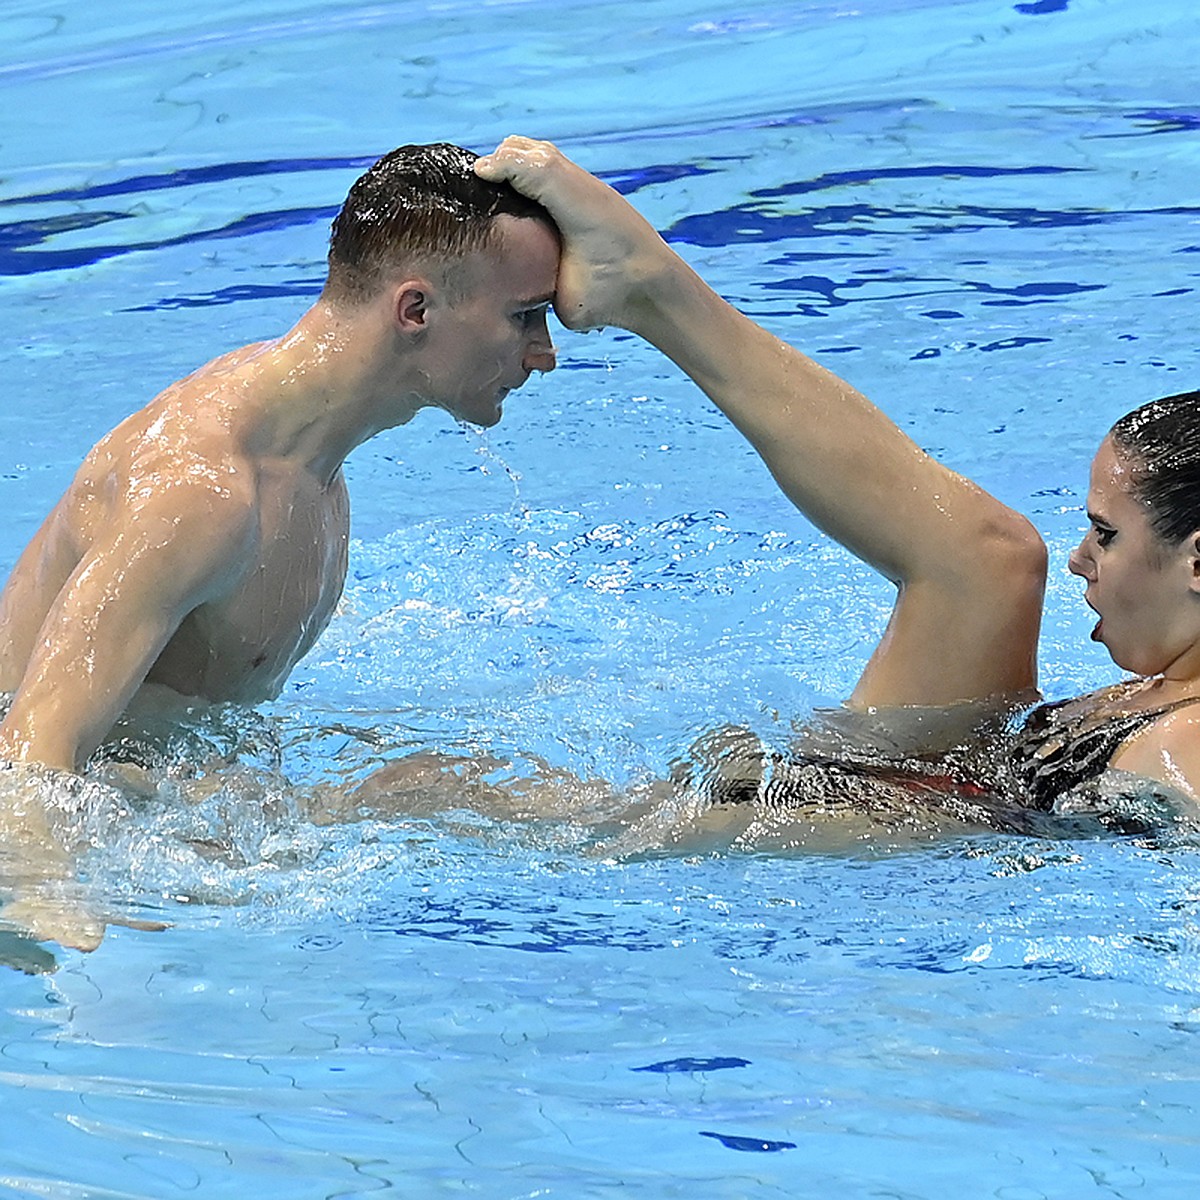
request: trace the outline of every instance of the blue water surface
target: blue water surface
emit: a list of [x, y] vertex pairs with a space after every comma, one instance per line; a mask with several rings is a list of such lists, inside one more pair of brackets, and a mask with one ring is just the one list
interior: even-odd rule
[[[115, 927], [93, 955], [60, 952], [54, 974], [0, 976], [0, 1196], [433, 1197], [1176, 1198], [1200, 1187], [1196, 1042], [1200, 1027], [1200, 863], [1192, 846], [975, 837], [908, 851], [822, 856], [717, 853], [616, 859], [592, 853], [571, 813], [536, 822], [473, 810], [314, 824], [300, 802], [416, 749], [525, 756], [624, 787], [657, 775], [703, 730], [738, 721], [770, 737], [849, 691], [887, 617], [890, 590], [791, 511], [751, 450], [672, 365], [625, 334], [557, 332], [562, 367], [509, 399], [504, 424], [482, 436], [431, 412], [361, 448], [349, 463], [355, 532], [346, 599], [277, 702], [190, 730], [177, 768], [118, 818], [98, 807], [82, 877], [115, 912], [167, 921], [163, 933]], [[1036, 520], [1054, 556], [1042, 661], [1046, 694], [1068, 696], [1114, 679], [1064, 562], [1082, 527], [1088, 460], [1111, 420], [1145, 398], [1198, 386], [1195, 295], [1200, 268], [1197, 18], [1185, 0], [868, 0], [864, 3], [631, 3], [219, 0], [202, 8], [17, 0], [0, 12], [0, 290], [6, 394], [0, 405], [0, 565], [8, 570], [92, 442], [163, 386], [223, 349], [284, 332], [320, 290], [328, 222], [355, 175], [393, 144], [448, 139], [484, 151], [510, 131], [548, 137], [624, 192], [724, 296], [876, 398], [923, 445]], [[214, 751], [227, 769], [187, 773]]]

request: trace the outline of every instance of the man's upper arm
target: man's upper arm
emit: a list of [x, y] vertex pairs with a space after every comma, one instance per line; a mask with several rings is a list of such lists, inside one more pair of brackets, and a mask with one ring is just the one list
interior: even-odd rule
[[160, 489], [126, 503], [81, 560], [50, 609], [36, 639], [30, 661], [2, 731], [0, 753], [73, 770], [109, 730], [182, 620], [195, 608], [230, 587], [245, 564], [253, 528], [251, 505], [234, 489], [214, 486], [212, 480], [177, 477]]

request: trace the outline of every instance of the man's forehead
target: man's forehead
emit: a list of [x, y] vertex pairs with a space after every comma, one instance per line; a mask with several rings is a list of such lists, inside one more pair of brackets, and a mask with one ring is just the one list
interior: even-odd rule
[[533, 218], [519, 218], [504, 214], [496, 218], [497, 235], [481, 254], [484, 260], [480, 265], [501, 279], [509, 290], [532, 303], [543, 303], [553, 298], [556, 283], [560, 253], [560, 244], [557, 231], [546, 222]]
[[561, 247], [561, 243], [557, 228], [547, 221], [531, 217], [515, 217], [508, 214], [502, 214], [493, 219], [495, 235], [491, 240], [492, 248], [503, 256], [525, 256], [535, 254], [551, 260], [557, 265]]

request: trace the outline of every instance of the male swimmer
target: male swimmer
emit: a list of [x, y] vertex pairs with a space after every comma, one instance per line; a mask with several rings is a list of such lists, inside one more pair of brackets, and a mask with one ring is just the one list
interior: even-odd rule
[[[560, 238], [543, 208], [502, 182], [486, 181], [472, 171], [473, 153], [443, 144], [402, 147], [383, 157], [353, 185], [332, 229], [327, 282], [318, 299], [285, 336], [225, 354], [170, 387], [98, 442], [17, 563], [0, 597], [0, 690], [14, 694], [0, 731], [0, 760], [80, 770], [139, 691], [151, 689], [201, 701], [249, 703], [273, 696], [324, 628], [343, 590], [350, 516], [342, 463], [355, 448], [380, 431], [402, 425], [428, 405], [480, 427], [498, 422], [506, 395], [556, 363], [546, 318], [556, 287]], [[62, 863], [34, 800], [0, 813], [0, 837], [7, 849], [24, 842], [27, 861], [40, 844], [56, 873]]]
[[0, 690], [16, 693], [0, 732], [0, 757], [74, 771], [84, 764], [142, 685], [151, 684], [206, 701], [252, 702], [271, 697], [327, 624], [345, 579], [349, 511], [342, 463], [359, 444], [432, 405], [476, 426], [495, 425], [507, 394], [556, 362], [545, 319], [555, 291], [559, 246], [556, 230], [542, 208], [505, 184], [486, 182], [471, 170], [473, 155], [454, 146], [405, 146], [384, 157], [354, 184], [332, 228], [328, 279], [319, 298], [285, 336], [223, 355], [172, 386], [100, 440], [19, 560], [0, 598]]

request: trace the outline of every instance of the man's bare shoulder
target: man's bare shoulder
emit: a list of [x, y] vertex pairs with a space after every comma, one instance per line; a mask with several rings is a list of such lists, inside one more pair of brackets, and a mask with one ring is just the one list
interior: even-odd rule
[[227, 377], [241, 373], [247, 368], [252, 369], [264, 359], [269, 358], [271, 351], [279, 346], [278, 340], [266, 340], [246, 345], [219, 355], [193, 370], [163, 391], [162, 396], [166, 396], [174, 389], [192, 387], [206, 387]]
[[246, 449], [245, 415], [254, 408], [262, 393], [274, 391], [270, 377], [265, 377], [259, 362], [272, 343], [257, 343], [220, 356], [163, 389], [154, 399], [125, 419], [97, 443], [83, 461], [83, 470], [134, 478], [146, 471], [171, 467], [178, 462], [194, 466], [197, 461], [211, 461], [215, 468], [225, 463], [243, 467], [250, 452]]
[[209, 521], [228, 532], [252, 514], [255, 504], [256, 471], [238, 430], [236, 392], [220, 368], [210, 375], [206, 368], [173, 385], [106, 434], [85, 457], [56, 514], [69, 525], [82, 545], [95, 543], [112, 525], [146, 520]]

